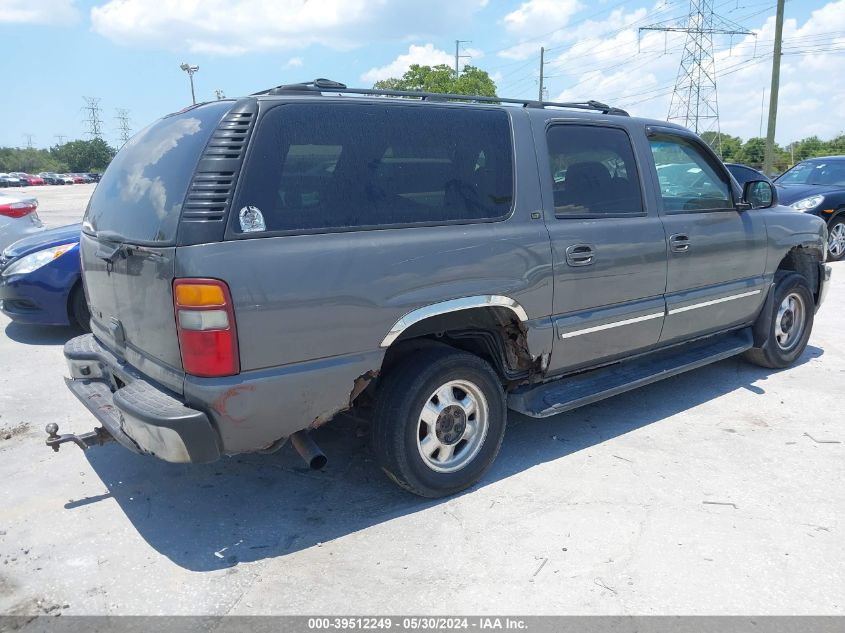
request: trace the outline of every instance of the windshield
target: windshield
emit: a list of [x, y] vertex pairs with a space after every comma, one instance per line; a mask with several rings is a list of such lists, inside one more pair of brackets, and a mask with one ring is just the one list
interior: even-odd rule
[[782, 175], [777, 180], [778, 184], [832, 185], [837, 186], [845, 186], [845, 160], [831, 160], [827, 161], [811, 161], [800, 163]]
[[183, 203], [200, 155], [220, 120], [232, 105], [232, 101], [220, 101], [194, 108], [179, 114], [166, 117], [154, 123], [128, 141], [115, 157], [103, 175], [91, 199], [83, 221], [83, 230], [89, 233], [101, 231], [113, 232], [127, 239], [142, 242], [170, 243], [174, 241]]

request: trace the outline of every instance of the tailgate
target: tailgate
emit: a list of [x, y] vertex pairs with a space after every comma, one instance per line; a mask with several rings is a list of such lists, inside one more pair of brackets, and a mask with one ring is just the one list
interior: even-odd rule
[[86, 291], [92, 317], [91, 324], [93, 333], [104, 345], [148, 376], [178, 393], [182, 391], [182, 369], [172, 296], [172, 283], [174, 272], [175, 247], [145, 248], [141, 250], [126, 249], [110, 260], [104, 258], [115, 250], [115, 245], [98, 241], [95, 237], [82, 233], [80, 247]]

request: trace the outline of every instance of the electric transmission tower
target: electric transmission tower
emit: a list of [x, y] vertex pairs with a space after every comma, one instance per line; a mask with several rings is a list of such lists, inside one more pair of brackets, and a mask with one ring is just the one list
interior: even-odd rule
[[26, 140], [26, 148], [29, 149], [33, 149], [34, 145], [33, 142], [34, 134], [30, 133], [24, 133], [23, 135]]
[[117, 108], [115, 117], [118, 122], [118, 134], [121, 147], [128, 141], [131, 136], [131, 129], [129, 125], [130, 118], [129, 117], [129, 110], [124, 108]]
[[684, 25], [669, 21], [642, 27], [638, 31], [657, 31], [686, 33], [686, 39], [667, 118], [670, 121], [676, 121], [699, 134], [715, 130], [720, 154], [720, 135], [716, 80], [716, 69], [713, 51], [713, 38], [718, 35], [756, 35], [742, 26], [716, 14], [713, 9], [713, 0], [690, 0], [689, 14]]
[[102, 110], [100, 106], [100, 98], [94, 97], [83, 97], [86, 103], [84, 110], [86, 117], [83, 122], [87, 124], [88, 128], [88, 134], [93, 138], [102, 139], [102, 121], [101, 114]]

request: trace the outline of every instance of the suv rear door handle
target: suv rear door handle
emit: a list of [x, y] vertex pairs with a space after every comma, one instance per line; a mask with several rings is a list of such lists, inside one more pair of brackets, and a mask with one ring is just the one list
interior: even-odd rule
[[685, 252], [689, 250], [691, 244], [688, 235], [684, 234], [675, 234], [669, 237], [670, 247], [673, 252]]
[[576, 244], [568, 247], [565, 249], [567, 263], [569, 266], [578, 267], [590, 265], [594, 262], [595, 256], [595, 252], [592, 246], [588, 244]]

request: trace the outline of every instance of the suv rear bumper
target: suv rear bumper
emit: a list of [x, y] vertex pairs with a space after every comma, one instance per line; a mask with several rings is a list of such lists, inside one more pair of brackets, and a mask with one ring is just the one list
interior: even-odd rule
[[165, 461], [203, 463], [217, 460], [221, 454], [218, 436], [205, 413], [189, 407], [164, 389], [148, 381], [95, 340], [93, 335], [89, 334], [72, 339], [65, 344], [64, 351], [71, 377], [65, 381], [68, 387], [120, 444], [137, 453], [153, 455]]

